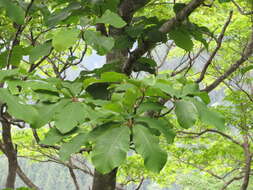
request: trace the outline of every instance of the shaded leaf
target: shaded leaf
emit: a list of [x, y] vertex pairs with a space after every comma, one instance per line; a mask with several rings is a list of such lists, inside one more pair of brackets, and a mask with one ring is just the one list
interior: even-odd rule
[[159, 172], [164, 166], [167, 160], [167, 153], [162, 150], [159, 146], [159, 138], [155, 136], [153, 136], [149, 130], [145, 127], [141, 125], [135, 125], [133, 128], [133, 139], [137, 153], [141, 154], [144, 159], [144, 161], [145, 167], [151, 171], [155, 172]]

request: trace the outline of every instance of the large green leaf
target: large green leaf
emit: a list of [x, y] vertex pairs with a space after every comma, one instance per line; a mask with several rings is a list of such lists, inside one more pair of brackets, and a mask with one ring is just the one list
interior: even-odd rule
[[69, 160], [71, 154], [78, 152], [80, 150], [81, 146], [84, 146], [89, 140], [89, 139], [88, 135], [84, 133], [80, 133], [80, 134], [71, 139], [68, 143], [63, 144], [59, 152], [60, 158], [64, 161]]
[[71, 16], [73, 10], [74, 11], [80, 9], [82, 7], [80, 3], [74, 2], [75, 3], [70, 3], [67, 7], [58, 12], [54, 13], [47, 18], [46, 22], [47, 26], [51, 26], [50, 27], [55, 25]]
[[145, 127], [141, 125], [138, 124], [133, 127], [133, 139], [135, 146], [136, 151], [140, 154], [141, 154], [144, 159], [144, 163], [146, 168], [154, 172], [159, 172], [164, 166], [167, 160], [167, 153], [162, 150], [159, 146], [159, 138], [155, 136], [153, 136], [149, 130]]
[[173, 125], [168, 121], [161, 119], [156, 119], [148, 117], [138, 117], [140, 118], [136, 118], [136, 122], [139, 122], [147, 124], [150, 128], [156, 129], [162, 133], [165, 136], [168, 143], [173, 143], [175, 136], [175, 132], [173, 130]]
[[3, 80], [9, 77], [12, 77], [18, 75], [18, 69], [14, 69], [10, 70], [0, 70], [0, 82], [5, 81]]
[[38, 113], [38, 117], [37, 118], [31, 125], [31, 127], [35, 128], [39, 128], [45, 125], [55, 118], [56, 113], [61, 112], [63, 107], [68, 103], [69, 103], [69, 100], [62, 100], [54, 104], [46, 104], [36, 105], [35, 107]]
[[71, 102], [64, 107], [61, 112], [59, 112], [56, 116], [55, 124], [57, 129], [62, 133], [66, 133], [70, 131], [78, 125], [84, 121], [88, 114], [87, 112], [88, 112], [85, 105], [79, 102]]
[[24, 10], [19, 6], [18, 6], [15, 4], [10, 0], [0, 0], [0, 7], [3, 7], [6, 11], [7, 16], [14, 22], [18, 24], [24, 24], [25, 14]]
[[50, 129], [47, 133], [45, 137], [42, 141], [40, 141], [41, 144], [50, 145], [54, 145], [62, 140], [65, 136], [60, 133], [56, 128], [50, 128]]
[[49, 54], [52, 47], [51, 43], [50, 42], [46, 42], [46, 43], [39, 45], [33, 48], [30, 53], [29, 57], [29, 61], [32, 63], [39, 59], [41, 57], [45, 56]]
[[106, 10], [104, 14], [100, 18], [96, 19], [96, 22], [99, 23], [103, 23], [111, 25], [115, 27], [116, 28], [120, 28], [124, 27], [127, 23], [117, 14], [110, 11], [111, 10]]
[[127, 152], [129, 148], [130, 135], [130, 131], [128, 127], [124, 126], [113, 128], [107, 130], [104, 134], [97, 138], [96, 143], [96, 144], [93, 151], [92, 152], [92, 161], [98, 171], [104, 174], [109, 172], [120, 165], [125, 159], [126, 157]]
[[188, 128], [192, 127], [195, 123], [197, 119], [198, 115], [198, 114], [197, 110], [195, 106], [192, 102], [183, 100], [178, 100], [180, 101], [175, 102], [175, 107], [176, 105], [175, 112], [177, 116], [177, 119], [179, 123], [182, 127], [187, 129]]
[[208, 124], [209, 125], [215, 126], [217, 129], [222, 130], [225, 128], [225, 120], [222, 114], [219, 113], [215, 111], [209, 110], [207, 106], [204, 103], [197, 100], [193, 100], [193, 102], [197, 109], [200, 117], [200, 120], [204, 123]]
[[86, 30], [84, 33], [84, 37], [87, 43], [95, 49], [99, 55], [103, 55], [111, 51], [114, 46], [115, 41], [114, 40], [112, 37], [108, 37], [104, 36], [101, 35], [100, 32], [90, 30]]
[[74, 45], [78, 39], [78, 36], [80, 32], [78, 29], [61, 29], [54, 35], [52, 43], [53, 47], [57, 50], [55, 51], [64, 51]]
[[172, 40], [174, 40], [175, 44], [179, 47], [187, 51], [191, 51], [192, 50], [194, 45], [191, 39], [191, 37], [189, 33], [186, 29], [182, 27], [177, 27], [179, 28], [176, 28], [169, 32], [169, 35]]
[[4, 88], [0, 89], [0, 101], [7, 104], [8, 108], [8, 113], [18, 119], [20, 119], [25, 121], [28, 123], [32, 123], [37, 119], [38, 115], [38, 113], [36, 109], [31, 105], [27, 105], [19, 103], [21, 101], [18, 97], [14, 96], [6, 89], [2, 89]]

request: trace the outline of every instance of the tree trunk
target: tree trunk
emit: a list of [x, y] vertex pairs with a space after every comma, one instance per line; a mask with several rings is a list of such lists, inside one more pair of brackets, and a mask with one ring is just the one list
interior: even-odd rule
[[116, 180], [117, 168], [113, 170], [109, 173], [104, 175], [100, 173], [96, 170], [95, 171], [93, 181], [93, 185], [92, 190], [115, 190], [116, 184]]
[[5, 187], [8, 188], [15, 188], [16, 174], [18, 165], [17, 160], [17, 154], [12, 142], [11, 131], [11, 127], [9, 123], [3, 121], [2, 124], [2, 136], [4, 148], [4, 152], [7, 157], [8, 161], [8, 174]]
[[250, 144], [249, 144], [247, 135], [245, 135], [243, 136], [244, 142], [243, 146], [244, 148], [245, 161], [244, 165], [245, 164], [244, 171], [243, 184], [242, 182], [241, 190], [247, 190], [249, 182], [250, 177], [251, 165], [252, 156], [250, 150]]

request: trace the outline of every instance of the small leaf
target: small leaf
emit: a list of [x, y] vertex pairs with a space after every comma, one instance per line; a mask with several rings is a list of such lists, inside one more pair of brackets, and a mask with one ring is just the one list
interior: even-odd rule
[[79, 33], [80, 33], [78, 29], [62, 29], [56, 33], [53, 38], [52, 44], [56, 51], [64, 51], [74, 45], [78, 39], [78, 37]]
[[116, 28], [120, 28], [124, 27], [127, 23], [117, 14], [110, 11], [111, 10], [106, 10], [104, 14], [103, 14], [101, 18], [96, 19], [96, 23], [102, 23], [111, 25], [115, 27]]
[[177, 119], [179, 123], [182, 127], [187, 129], [188, 128], [192, 127], [195, 123], [197, 119], [198, 115], [197, 109], [196, 108], [192, 102], [183, 100], [178, 100], [180, 101], [175, 102], [175, 107], [176, 105], [175, 112], [177, 116]]
[[70, 159], [71, 154], [78, 152], [82, 146], [84, 146], [87, 142], [88, 144], [89, 139], [87, 134], [83, 133], [81, 133], [73, 138], [67, 143], [63, 144], [59, 152], [59, 153], [61, 160], [66, 161]]
[[121, 127], [112, 128], [107, 130], [103, 135], [97, 138], [95, 146], [91, 156], [92, 156], [92, 161], [95, 166], [96, 169], [103, 174], [110, 172], [110, 171], [119, 166], [125, 160], [128, 149], [129, 151], [130, 132], [129, 128], [125, 126], [121, 126]]
[[25, 17], [25, 13], [23, 9], [19, 6], [18, 6], [9, 0], [0, 0], [0, 7], [3, 7], [6, 11], [7, 16], [14, 22], [18, 24], [24, 24]]
[[204, 123], [208, 124], [209, 125], [215, 126], [217, 129], [222, 130], [225, 128], [225, 120], [223, 116], [219, 113], [208, 109], [208, 107], [203, 103], [199, 101], [194, 99], [193, 102], [197, 109], [200, 117], [200, 120]]
[[151, 171], [155, 172], [159, 172], [164, 166], [167, 160], [167, 153], [162, 150], [159, 146], [159, 138], [155, 136], [153, 136], [149, 130], [143, 126], [141, 125], [135, 125], [133, 128], [133, 139], [135, 146], [136, 151], [140, 154], [141, 154], [144, 159], [144, 161], [145, 167]]
[[29, 61], [32, 63], [33, 63], [40, 58], [49, 54], [52, 47], [50, 42], [46, 42], [46, 43], [39, 45], [33, 48], [30, 53], [29, 57]]

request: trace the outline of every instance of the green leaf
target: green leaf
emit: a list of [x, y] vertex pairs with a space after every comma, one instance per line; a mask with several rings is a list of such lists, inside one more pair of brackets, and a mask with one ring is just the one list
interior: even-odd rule
[[221, 3], [226, 3], [232, 1], [230, 0], [218, 0], [220, 4]]
[[102, 23], [111, 25], [116, 28], [120, 28], [124, 27], [127, 23], [117, 14], [110, 11], [111, 10], [106, 10], [104, 14], [103, 14], [101, 18], [96, 19], [96, 23]]
[[159, 172], [164, 166], [167, 160], [167, 153], [162, 150], [159, 146], [159, 138], [155, 136], [153, 136], [149, 130], [145, 127], [141, 125], [135, 125], [133, 128], [133, 139], [135, 146], [136, 151], [140, 154], [141, 154], [144, 159], [144, 161], [145, 167], [151, 171], [155, 172]]
[[22, 100], [15, 96], [14, 96], [6, 89], [2, 89], [4, 88], [0, 89], [0, 101], [7, 103], [8, 109], [8, 113], [13, 116], [17, 119], [20, 119], [25, 121], [28, 123], [33, 123], [36, 119], [38, 117], [38, 113], [36, 109], [31, 105], [27, 105], [19, 103]]
[[78, 39], [78, 36], [80, 32], [78, 29], [60, 29], [53, 37], [53, 39], [52, 44], [55, 49], [60, 52], [60, 51], [64, 51], [74, 45]]
[[33, 63], [40, 58], [44, 56], [46, 56], [50, 53], [52, 46], [50, 42], [46, 42], [46, 43], [39, 45], [33, 48], [30, 53], [29, 57], [29, 61], [32, 63]]
[[88, 144], [89, 139], [87, 134], [83, 133], [82, 133], [80, 134], [79, 134], [70, 140], [69, 142], [62, 145], [60, 150], [59, 153], [61, 160], [66, 161], [70, 159], [71, 154], [78, 152], [82, 146], [84, 146], [87, 142]]
[[3, 7], [6, 11], [7, 16], [14, 22], [18, 24], [24, 24], [25, 17], [25, 13], [23, 9], [19, 6], [18, 6], [9, 0], [0, 0], [0, 7]]
[[62, 107], [62, 111], [57, 114], [56, 117], [55, 124], [57, 129], [62, 133], [66, 133], [70, 131], [77, 126], [83, 122], [87, 116], [88, 114], [85, 105], [79, 102], [72, 102], [68, 104], [63, 108]]
[[180, 95], [179, 96], [179, 91], [173, 88], [172, 84], [168, 83], [166, 82], [168, 81], [157, 81], [153, 87], [157, 88], [166, 93], [170, 95], [171, 96], [179, 97]]
[[50, 128], [50, 129], [47, 133], [45, 137], [41, 142], [40, 140], [40, 144], [50, 145], [54, 145], [59, 142], [64, 138], [64, 134], [63, 136], [56, 128]]
[[111, 51], [114, 46], [115, 41], [114, 40], [112, 37], [108, 37], [104, 36], [101, 35], [100, 32], [90, 30], [86, 30], [83, 35], [87, 43], [95, 49], [99, 55], [103, 55]]
[[55, 25], [71, 16], [72, 12], [72, 11], [80, 9], [82, 7], [80, 3], [74, 2], [75, 3], [70, 3], [67, 7], [63, 9], [59, 12], [54, 13], [47, 18], [46, 23], [47, 26], [51, 27]]
[[38, 117], [37, 118], [31, 125], [32, 128], [38, 128], [42, 127], [48, 123], [55, 118], [56, 113], [60, 112], [65, 105], [70, 102], [67, 100], [62, 100], [54, 104], [46, 104], [36, 105], [35, 107], [38, 113]]
[[241, 69], [241, 73], [244, 74], [249, 71], [253, 69], [253, 65], [252, 65], [245, 67]]
[[193, 102], [197, 109], [200, 117], [200, 119], [202, 122], [215, 127], [220, 130], [224, 130], [225, 128], [225, 120], [223, 115], [215, 111], [209, 110], [207, 106], [203, 103], [199, 101], [194, 99]]
[[182, 27], [180, 27], [173, 29], [170, 33], [169, 31], [169, 36], [173, 41], [174, 39], [175, 44], [179, 47], [187, 51], [191, 51], [192, 50], [194, 45], [191, 39], [189, 32]]
[[183, 100], [178, 100], [180, 101], [175, 102], [175, 107], [176, 105], [175, 112], [177, 116], [177, 119], [179, 123], [182, 127], [187, 129], [188, 128], [192, 127], [195, 123], [197, 119], [198, 115], [197, 109], [196, 108], [192, 102]]
[[123, 80], [127, 80], [128, 78], [125, 74], [114, 72], [104, 72], [106, 73], [102, 73], [101, 76], [101, 80], [103, 80], [103, 82], [122, 82]]
[[18, 69], [14, 69], [10, 70], [0, 70], [0, 82], [3, 82], [6, 78], [11, 77], [18, 75], [19, 71], [18, 73]]
[[139, 114], [149, 111], [159, 111], [165, 107], [159, 103], [155, 102], [145, 102], [143, 103], [138, 107], [137, 112]]
[[199, 88], [198, 84], [194, 83], [190, 83], [186, 84], [185, 86], [183, 86], [182, 90], [182, 94], [183, 96], [192, 95], [197, 92], [199, 92]]
[[128, 149], [129, 151], [130, 132], [129, 128], [125, 126], [121, 126], [121, 127], [112, 128], [107, 130], [104, 135], [102, 135], [98, 138], [97, 138], [95, 146], [91, 156], [92, 156], [92, 161], [95, 166], [96, 169], [103, 174], [110, 172], [110, 171], [119, 166], [125, 160]]
[[138, 59], [134, 65], [133, 69], [135, 72], [144, 71], [151, 73], [149, 74], [154, 74], [156, 73], [156, 69], [157, 65], [155, 61], [152, 59], [143, 57], [139, 59]]
[[155, 119], [148, 117], [138, 117], [137, 119], [136, 117], [136, 122], [144, 123], [148, 125], [151, 128], [156, 129], [160, 132], [165, 136], [168, 143], [173, 143], [175, 136], [175, 132], [173, 130], [173, 125], [168, 121], [161, 119]]

